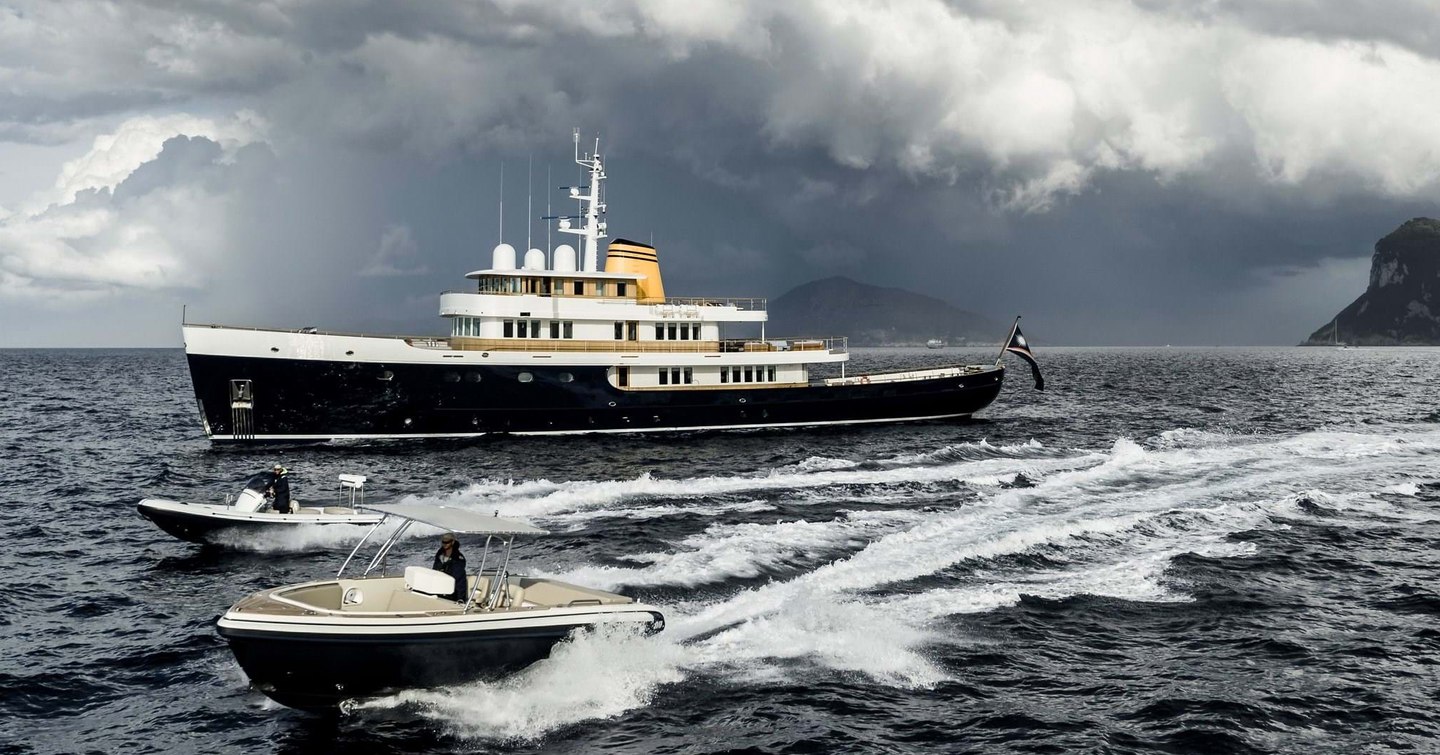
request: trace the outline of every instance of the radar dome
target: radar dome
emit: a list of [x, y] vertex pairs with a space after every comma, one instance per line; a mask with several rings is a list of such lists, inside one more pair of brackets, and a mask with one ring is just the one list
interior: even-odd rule
[[501, 243], [494, 247], [492, 255], [492, 269], [499, 270], [513, 270], [517, 269], [516, 260], [516, 251], [513, 246], [505, 243]]
[[523, 269], [527, 270], [536, 271], [545, 269], [545, 255], [543, 251], [537, 248], [531, 248], [525, 253]]
[[575, 272], [577, 259], [576, 250], [569, 245], [563, 244], [558, 246], [554, 249], [553, 270], [561, 272]]

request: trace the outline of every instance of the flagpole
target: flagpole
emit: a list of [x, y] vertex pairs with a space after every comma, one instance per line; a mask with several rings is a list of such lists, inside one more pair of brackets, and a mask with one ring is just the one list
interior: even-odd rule
[[1006, 350], [1012, 341], [1015, 333], [1018, 328], [1018, 322], [1022, 318], [1018, 315], [1012, 325], [1012, 329], [1002, 343], [1001, 349], [996, 361], [997, 366], [1001, 364]]

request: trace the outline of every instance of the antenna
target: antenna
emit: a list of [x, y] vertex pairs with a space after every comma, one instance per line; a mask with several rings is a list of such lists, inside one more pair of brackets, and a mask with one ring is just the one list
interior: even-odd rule
[[533, 152], [529, 157], [527, 165], [527, 231], [526, 248], [527, 252], [532, 247], [531, 238], [531, 233], [533, 226], [533, 214], [532, 210], [533, 198]]
[[[551, 224], [546, 222], [546, 232], [547, 238], [546, 243], [547, 267], [553, 268], [553, 262], [550, 258], [553, 252], [553, 248], [551, 242]], [[551, 216], [551, 202], [553, 190], [547, 192], [547, 205], [546, 210], [547, 216]], [[546, 185], [551, 187], [551, 167], [547, 163], [547, 176]]]
[[497, 243], [504, 243], [503, 232], [503, 220], [504, 216], [503, 207], [504, 177], [504, 163], [502, 159], [500, 166], [500, 185], [499, 208], [499, 239]]

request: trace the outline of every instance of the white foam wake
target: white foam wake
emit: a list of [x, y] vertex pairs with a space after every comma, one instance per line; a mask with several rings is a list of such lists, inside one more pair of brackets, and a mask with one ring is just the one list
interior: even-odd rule
[[[614, 514], [639, 522], [681, 510], [701, 516], [700, 527], [663, 550], [635, 555], [628, 566], [574, 566], [562, 577], [601, 587], [714, 585], [769, 574], [797, 572], [795, 576], [733, 591], [722, 598], [684, 601], [666, 607], [670, 628], [657, 638], [594, 636], [560, 648], [551, 660], [503, 682], [406, 695], [396, 700], [419, 706], [466, 735], [531, 738], [587, 718], [614, 716], [649, 702], [660, 686], [699, 675], [776, 676], [802, 664], [870, 678], [879, 684], [927, 688], [946, 677], [929, 653], [937, 643], [967, 641], [939, 628], [946, 616], [1000, 610], [1027, 595], [1056, 601], [1086, 594], [1137, 602], [1190, 600], [1183, 585], [1166, 576], [1175, 558], [1188, 552], [1219, 559], [1253, 553], [1254, 546], [1229, 536], [1314, 515], [1354, 526], [1430, 513], [1414, 507], [1418, 485], [1395, 480], [1426, 479], [1440, 453], [1440, 430], [1383, 428], [1368, 432], [1320, 431], [1276, 438], [1179, 431], [1140, 443], [1120, 438], [1109, 449], [1034, 459], [1027, 450], [1009, 457], [950, 462], [940, 453], [910, 457], [913, 466], [890, 468], [812, 461], [753, 476], [607, 482], [484, 484], [456, 495], [469, 505], [488, 506], [501, 498], [532, 515], [579, 523]], [[737, 524], [706, 523], [758, 501], [714, 501], [720, 495], [781, 489], [793, 500], [824, 501], [833, 486], [864, 486], [867, 500], [894, 503], [889, 510], [826, 512], [826, 519]], [[1025, 473], [1034, 488], [974, 487], [979, 498], [956, 508], [931, 509], [923, 482], [1013, 477]], [[605, 513], [597, 510], [618, 502], [628, 505]]]

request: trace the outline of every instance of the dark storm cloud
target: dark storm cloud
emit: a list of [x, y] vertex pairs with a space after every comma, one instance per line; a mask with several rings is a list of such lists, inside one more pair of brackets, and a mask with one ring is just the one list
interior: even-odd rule
[[[356, 311], [355, 299], [395, 301], [384, 316], [407, 326], [433, 321], [433, 292], [485, 262], [495, 231], [497, 164], [507, 161], [507, 241], [521, 245], [524, 161], [557, 168], [556, 184], [572, 181], [567, 145], [572, 124], [603, 135], [611, 169], [612, 232], [661, 242], [669, 290], [774, 295], [795, 283], [839, 273], [922, 291], [998, 317], [1020, 308], [1032, 315], [1031, 334], [1081, 342], [1291, 342], [1355, 293], [1332, 290], [1377, 237], [1411, 215], [1431, 213], [1440, 191], [1440, 81], [1435, 18], [1422, 4], [1100, 2], [741, 3], [616, 0], [575, 6], [505, 0], [488, 3], [45, 3], [0, 12], [0, 81], [8, 84], [0, 139], [47, 141], [105, 132], [139, 112], [202, 115], [222, 155], [166, 145], [164, 159], [101, 145], [61, 178], [71, 190], [117, 186], [110, 172], [129, 164], [137, 182], [156, 181], [176, 212], [157, 232], [179, 269], [156, 278], [204, 287], [203, 301], [228, 318], [320, 320], [341, 327], [379, 313]], [[56, 229], [13, 215], [0, 230], [42, 246], [48, 229], [70, 249], [102, 254], [113, 242], [100, 225]], [[269, 299], [222, 284], [259, 264], [285, 268]], [[0, 265], [0, 291], [44, 292], [46, 278]], [[231, 162], [248, 141], [276, 155], [235, 172], [200, 169]], [[228, 233], [218, 242], [191, 224], [219, 222]], [[127, 227], [129, 210], [116, 205], [114, 226]], [[202, 241], [222, 252], [184, 252]]]

